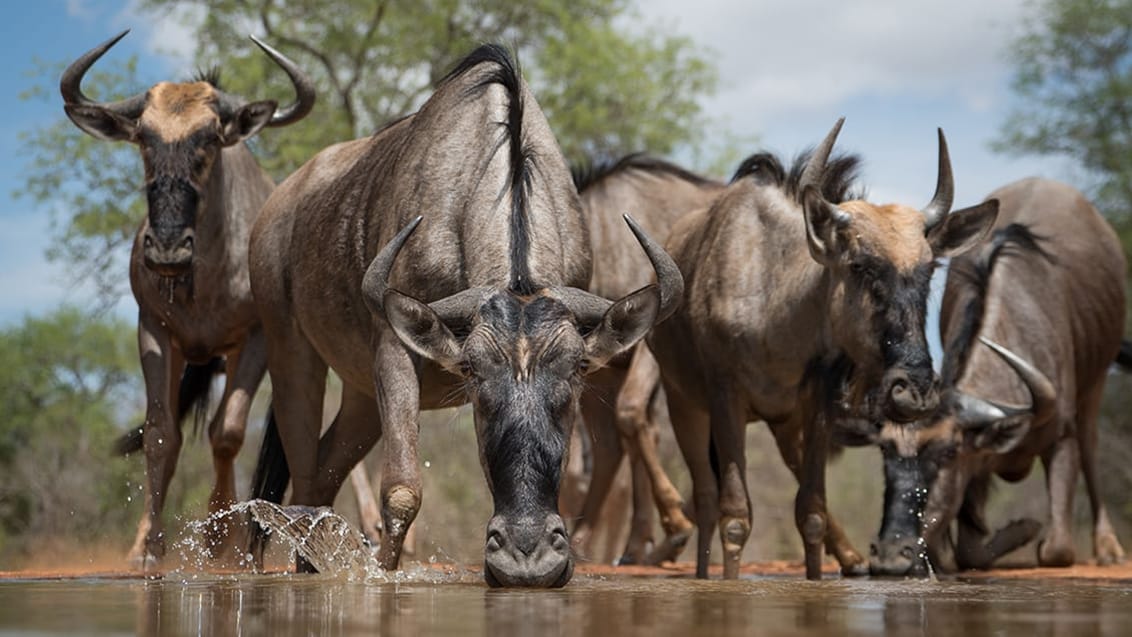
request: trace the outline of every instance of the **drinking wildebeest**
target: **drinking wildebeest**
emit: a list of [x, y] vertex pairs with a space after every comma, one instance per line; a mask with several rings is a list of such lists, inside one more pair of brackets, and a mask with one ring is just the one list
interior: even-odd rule
[[[418, 112], [395, 122], [369, 138], [339, 144], [322, 151], [279, 186], [267, 202], [253, 232], [250, 251], [251, 280], [267, 337], [277, 439], [269, 435], [260, 466], [270, 467], [275, 439], [282, 445], [292, 481], [292, 504], [329, 506], [350, 470], [381, 437], [385, 439], [381, 506], [385, 533], [376, 559], [383, 569], [397, 568], [404, 534], [418, 512], [422, 496], [417, 444], [418, 411], [472, 402], [481, 462], [496, 509], [487, 527], [484, 574], [489, 585], [562, 586], [572, 577], [573, 561], [566, 531], [557, 509], [559, 478], [585, 375], [634, 345], [654, 323], [670, 314], [682, 293], [682, 279], [672, 259], [633, 222], [629, 225], [657, 271], [658, 282], [612, 302], [584, 291], [592, 269], [585, 221], [566, 164], [544, 117], [506, 50], [485, 44], [460, 62]], [[341, 409], [324, 435], [318, 436], [327, 368], [335, 369], [343, 384]], [[279, 496], [286, 473], [265, 474], [258, 493]]]
[[[1117, 235], [1080, 192], [1062, 183], [1033, 178], [1006, 185], [989, 196], [1000, 201], [1000, 213], [994, 238], [976, 252], [951, 261], [940, 317], [941, 334], [946, 347], [942, 372], [943, 394], [939, 409], [914, 427], [881, 426], [863, 432], [868, 440], [880, 443], [885, 460], [886, 489], [884, 517], [871, 566], [872, 572], [889, 574], [924, 573], [928, 567], [920, 543], [921, 533], [933, 565], [944, 569], [988, 568], [995, 559], [1029, 541], [1041, 528], [1035, 521], [1019, 521], [1008, 525], [988, 541], [984, 507], [993, 475], [1013, 482], [1026, 477], [1038, 457], [1045, 465], [1051, 522], [1037, 555], [1042, 566], [1068, 566], [1076, 561], [1072, 533], [1073, 500], [1079, 471], [1083, 474], [1094, 518], [1093, 537], [1095, 557], [1101, 565], [1120, 561], [1125, 556], [1098, 493], [1096, 421], [1107, 369], [1120, 352], [1125, 309], [1125, 259]], [[946, 555], [952, 522], [957, 520], [958, 532], [953, 564]], [[997, 353], [977, 343], [976, 336], [994, 341], [1014, 354]]]
[[684, 216], [672, 230], [667, 246], [686, 278], [685, 301], [671, 319], [657, 326], [647, 340], [660, 365], [674, 431], [692, 475], [698, 536], [697, 577], [706, 577], [712, 532], [719, 521], [725, 578], [737, 577], [740, 553], [752, 528], [746, 481], [744, 423], [763, 419], [770, 426], [784, 460], [800, 481], [794, 517], [804, 543], [807, 578], [819, 579], [824, 540], [847, 572], [862, 572], [867, 565], [826, 512], [824, 475], [832, 422], [847, 402], [851, 411], [859, 409], [865, 395], [880, 391], [875, 403], [894, 421], [910, 421], [933, 411], [939, 398], [923, 328], [930, 280], [936, 258], [959, 253], [982, 238], [995, 220], [996, 204], [991, 202], [951, 213], [953, 182], [945, 140], [941, 131], [936, 195], [922, 212], [901, 204], [878, 206], [849, 196], [857, 161], [854, 157], [829, 158], [841, 120], [806, 161], [798, 160], [789, 172], [769, 153], [745, 161], [746, 171], [708, 209]]
[[[581, 514], [574, 530], [574, 541], [582, 555], [589, 555], [589, 542], [623, 455], [627, 452], [633, 471], [633, 512], [629, 536], [621, 563], [657, 563], [666, 559], [674, 559], [690, 535], [692, 525], [682, 511], [683, 500], [661, 466], [656, 447], [657, 430], [649, 413], [659, 394], [659, 375], [654, 376], [649, 386], [629, 392], [634, 399], [619, 400], [619, 394], [625, 382], [630, 359], [629, 352], [589, 378], [582, 399], [582, 414], [592, 442], [592, 470]], [[572, 171], [589, 231], [593, 253], [593, 274], [588, 291], [604, 298], [618, 298], [650, 282], [652, 271], [643, 254], [636, 250], [622, 226], [621, 213], [630, 213], [653, 238], [662, 242], [677, 219], [685, 213], [707, 206], [723, 189], [725, 184], [696, 175], [668, 162], [636, 152], [613, 162], [591, 164]], [[652, 501], [660, 512], [666, 539], [654, 547]], [[633, 358], [648, 358], [636, 365], [656, 365], [643, 342], [630, 353]], [[613, 519], [623, 512], [610, 512]]]
[[159, 82], [147, 91], [119, 101], [100, 103], [85, 97], [80, 85], [87, 70], [129, 31], [125, 31], [76, 59], [64, 72], [60, 85], [67, 116], [83, 131], [103, 140], [132, 142], [138, 146], [143, 160], [148, 213], [136, 234], [130, 262], [130, 284], [139, 307], [138, 340], [147, 398], [144, 443], [146, 462], [146, 508], [129, 558], [145, 566], [163, 557], [166, 543], [161, 513], [182, 442], [179, 420], [178, 385], [183, 374], [208, 377], [212, 359], [223, 356], [227, 382], [209, 431], [217, 481], [208, 501], [210, 512], [235, 502], [234, 459], [243, 441], [248, 408], [265, 370], [264, 343], [248, 282], [247, 247], [251, 224], [274, 185], [243, 142], [265, 126], [284, 126], [302, 119], [312, 108], [316, 97], [312, 83], [292, 61], [253, 37], [257, 45], [289, 75], [298, 98], [292, 105], [278, 109], [275, 100], [249, 101], [218, 89], [215, 77], [182, 83]]

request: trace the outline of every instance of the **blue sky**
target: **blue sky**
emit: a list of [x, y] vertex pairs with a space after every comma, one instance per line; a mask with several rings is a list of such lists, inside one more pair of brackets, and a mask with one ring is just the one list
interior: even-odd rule
[[[702, 103], [713, 124], [709, 146], [723, 146], [728, 139], [759, 140], [750, 150], [765, 148], [789, 155], [821, 138], [839, 115], [848, 118], [838, 146], [864, 156], [864, 181], [874, 202], [900, 201], [921, 206], [930, 199], [935, 181], [935, 128], [941, 125], [949, 138], [957, 185], [956, 206], [972, 205], [998, 186], [1035, 174], [1073, 182], [1082, 178], [1062, 159], [1002, 157], [987, 148], [1010, 109], [1009, 62], [1004, 54], [1028, 5], [1022, 0], [892, 1], [888, 0], [763, 2], [746, 0], [655, 0], [638, 4], [643, 23], [682, 33], [707, 49], [723, 75], [719, 92]], [[67, 272], [45, 260], [50, 227], [47, 211], [10, 195], [22, 183], [24, 167], [17, 140], [18, 133], [63, 118], [61, 103], [21, 102], [16, 95], [43, 78], [27, 78], [34, 57], [53, 62], [71, 59], [123, 28], [133, 30], [108, 56], [123, 59], [139, 53], [143, 80], [181, 79], [193, 70], [189, 21], [138, 16], [127, 1], [51, 0], [25, 4], [7, 15], [0, 51], [7, 62], [0, 71], [9, 90], [3, 93], [0, 180], [0, 325], [12, 324], [26, 314], [44, 312], [64, 301], [86, 304], [90, 293], [73, 286]], [[117, 307], [122, 316], [133, 317], [132, 300], [127, 298]]]

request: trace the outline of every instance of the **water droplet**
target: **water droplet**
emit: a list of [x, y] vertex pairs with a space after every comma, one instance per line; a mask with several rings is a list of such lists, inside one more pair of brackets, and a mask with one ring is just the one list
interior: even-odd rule
[[424, 463], [423, 462], [425, 468], [430, 468], [431, 466], [431, 462], [427, 460], [425, 460]]

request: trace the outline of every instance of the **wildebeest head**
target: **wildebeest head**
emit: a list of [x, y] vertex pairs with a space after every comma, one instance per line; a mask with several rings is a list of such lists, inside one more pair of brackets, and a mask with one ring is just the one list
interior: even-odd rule
[[1003, 405], [964, 392], [953, 386], [944, 389], [939, 407], [931, 416], [910, 426], [889, 423], [876, 427], [862, 421], [853, 421], [856, 444], [879, 444], [883, 455], [886, 486], [882, 525], [877, 539], [872, 546], [870, 570], [873, 574], [898, 575], [926, 575], [929, 548], [939, 547], [964, 498], [965, 482], [962, 478], [962, 463], [971, 462], [981, 453], [1002, 454], [1014, 449], [1030, 430], [1032, 423], [1045, 421], [1055, 408], [1056, 392], [1049, 378], [1027, 361], [1010, 351], [986, 339], [980, 340], [1005, 360], [1028, 388], [1032, 398], [1030, 406]]
[[928, 292], [936, 259], [961, 253], [987, 236], [997, 216], [997, 200], [949, 213], [953, 196], [953, 180], [945, 137], [939, 131], [939, 166], [936, 190], [931, 202], [921, 211], [902, 204], [876, 205], [859, 199], [835, 204], [825, 200], [818, 185], [843, 120], [839, 121], [811, 157], [800, 180], [800, 196], [804, 210], [808, 247], [813, 258], [827, 269], [830, 282], [829, 315], [835, 342], [855, 363], [855, 386], [862, 390], [880, 385], [879, 405], [888, 419], [906, 423], [932, 412], [938, 403], [936, 382], [924, 332]]
[[573, 287], [539, 287], [523, 292], [512, 288], [476, 287], [428, 304], [386, 286], [394, 258], [421, 218], [406, 226], [374, 259], [363, 281], [363, 293], [371, 310], [385, 318], [406, 347], [462, 378], [474, 411], [480, 458], [494, 503], [494, 514], [488, 525], [485, 552], [485, 579], [493, 586], [562, 586], [571, 578], [574, 564], [567, 533], [557, 508], [559, 485], [585, 375], [636, 344], [652, 326], [672, 313], [682, 297], [683, 280], [674, 262], [631, 218], [625, 218], [656, 270], [658, 281], [613, 302]]
[[79, 57], [64, 72], [60, 85], [66, 114], [81, 129], [99, 139], [131, 142], [138, 145], [143, 159], [149, 223], [143, 237], [143, 255], [146, 266], [161, 276], [178, 276], [190, 269], [194, 251], [194, 236], [197, 214], [206, 209], [207, 184], [220, 149], [244, 141], [265, 126], [283, 126], [297, 121], [310, 112], [316, 98], [313, 84], [292, 61], [252, 36], [257, 45], [289, 74], [297, 94], [297, 102], [280, 110], [274, 100], [250, 102], [217, 89], [215, 78], [183, 83], [160, 82], [143, 93], [115, 102], [101, 103], [84, 96], [80, 85], [87, 70], [110, 48], [129, 32], [125, 31]]

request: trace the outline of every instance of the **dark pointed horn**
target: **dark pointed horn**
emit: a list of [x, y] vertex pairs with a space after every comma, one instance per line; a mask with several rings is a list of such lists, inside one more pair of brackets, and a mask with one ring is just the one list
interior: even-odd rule
[[99, 106], [116, 112], [126, 117], [135, 118], [139, 116], [144, 105], [145, 99], [145, 94], [141, 93], [126, 99], [107, 103], [100, 103], [87, 97], [82, 91], [81, 84], [84, 77], [89, 68], [130, 31], [127, 29], [87, 52], [71, 63], [64, 72], [60, 81], [60, 90], [65, 104]]
[[806, 185], [812, 184], [820, 189], [820, 180], [845, 119], [841, 116], [831, 130], [819, 145], [813, 151], [804, 169], [799, 182], [799, 193], [803, 190]]
[[[675, 263], [665, 250], [646, 233], [635, 220], [626, 214], [623, 217], [648, 257], [656, 274], [660, 296], [660, 306], [654, 323], [658, 323], [672, 314], [682, 301], [684, 284], [682, 275]], [[557, 299], [569, 308], [584, 328], [589, 328], [599, 323], [613, 301], [580, 289], [571, 287], [555, 287], [547, 290], [547, 294]]]
[[947, 143], [941, 127], [938, 131], [939, 151], [937, 183], [936, 190], [930, 203], [922, 210], [925, 217], [925, 231], [929, 231], [943, 220], [949, 212], [953, 203], [954, 183]]
[[[384, 316], [384, 297], [388, 289], [388, 280], [394, 262], [402, 247], [424, 218], [418, 215], [411, 221], [392, 239], [386, 244], [373, 260], [365, 273], [362, 284], [363, 297], [370, 311]], [[428, 304], [445, 324], [451, 326], [458, 323], [465, 324], [482, 302], [485, 288], [477, 287], [468, 289]]]
[[952, 391], [956, 391], [955, 400], [957, 405], [956, 416], [956, 423], [960, 429], [979, 429], [990, 424], [1004, 419], [1018, 412], [1018, 410], [1007, 410], [992, 402], [957, 390]]
[[388, 278], [397, 255], [409, 237], [422, 221], [423, 217], [419, 215], [411, 221], [388, 242], [375, 257], [365, 273], [362, 284], [363, 297], [370, 311], [384, 316], [384, 295], [388, 288]]
[[659, 323], [669, 317], [679, 306], [683, 299], [684, 283], [682, 274], [670, 255], [644, 231], [634, 219], [625, 213], [623, 217], [649, 259], [655, 272], [660, 293], [660, 305], [655, 322]]
[[994, 351], [1010, 365], [1027, 387], [1031, 395], [1031, 406], [1027, 409], [1021, 410], [1032, 412], [1036, 421], [1044, 421], [1053, 411], [1056, 405], [1056, 390], [1048, 377], [1029, 362], [1014, 353], [1008, 349], [980, 335], [980, 340]]
[[285, 126], [300, 120], [312, 111], [316, 98], [316, 93], [314, 85], [310, 78], [291, 60], [253, 35], [250, 38], [278, 65], [287, 73], [291, 80], [296, 94], [296, 100], [289, 106], [282, 108], [278, 108], [267, 125], [274, 127]]

